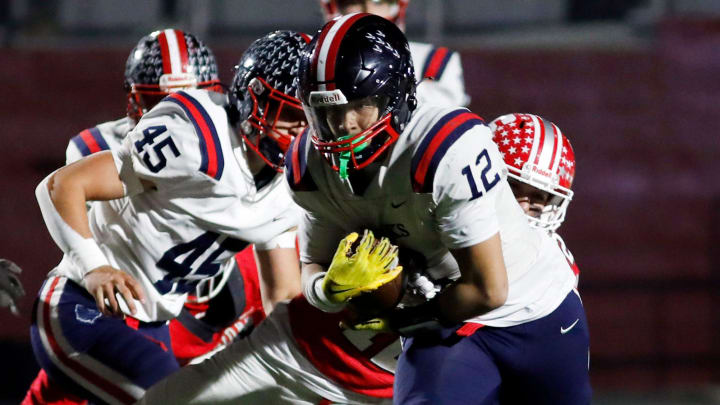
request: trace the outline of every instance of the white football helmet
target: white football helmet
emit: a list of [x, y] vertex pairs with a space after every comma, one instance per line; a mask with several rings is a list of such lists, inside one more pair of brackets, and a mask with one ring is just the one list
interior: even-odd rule
[[514, 113], [495, 118], [489, 126], [493, 134], [493, 139], [502, 154], [509, 177], [548, 193], [552, 196], [538, 219], [527, 215], [532, 226], [554, 232], [565, 219], [567, 208], [573, 196], [571, 188], [575, 173], [575, 156], [571, 144], [555, 124], [537, 115]]

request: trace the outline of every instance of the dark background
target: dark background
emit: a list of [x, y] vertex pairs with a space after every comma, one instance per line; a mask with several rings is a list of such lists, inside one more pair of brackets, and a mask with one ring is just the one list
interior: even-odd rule
[[[472, 110], [488, 120], [509, 112], [530, 112], [550, 118], [571, 139], [577, 158], [575, 196], [560, 232], [581, 268], [580, 288], [591, 328], [591, 376], [598, 403], [668, 403], [718, 403], [720, 375], [720, 293], [720, 180], [720, 141], [718, 137], [720, 81], [720, 14], [683, 12], [683, 2], [666, 2], [660, 13], [645, 2], [605, 2], [557, 1], [559, 12], [548, 16], [547, 7], [507, 21], [497, 9], [498, 21], [483, 15], [477, 23], [451, 24], [453, 13], [464, 11], [458, 2], [447, 2], [439, 25], [424, 26], [421, 19], [431, 15], [438, 2], [415, 0], [410, 6], [409, 36], [419, 39], [437, 39], [461, 51], [467, 89], [472, 98]], [[62, 19], [62, 11], [81, 6], [72, 1], [24, 1], [20, 13], [10, 1], [1, 1], [0, 98], [0, 256], [16, 261], [24, 270], [21, 278], [28, 293], [20, 303], [20, 319], [0, 309], [0, 400], [17, 402], [38, 369], [29, 346], [28, 330], [33, 299], [46, 274], [62, 256], [46, 232], [33, 192], [38, 181], [63, 163], [68, 139], [82, 129], [124, 116], [123, 71], [128, 52], [142, 35], [162, 26], [199, 27], [204, 40], [215, 51], [224, 81], [230, 81], [231, 68], [251, 39], [277, 27], [312, 31], [321, 24], [315, 1], [306, 0], [306, 19], [288, 15], [289, 25], [247, 24], [239, 29], [226, 21], [214, 28], [212, 15], [202, 22], [187, 16], [186, 2], [156, 1], [156, 19], [138, 27], [77, 26]], [[290, 4], [271, 0], [266, 10], [252, 11], [261, 16]]]

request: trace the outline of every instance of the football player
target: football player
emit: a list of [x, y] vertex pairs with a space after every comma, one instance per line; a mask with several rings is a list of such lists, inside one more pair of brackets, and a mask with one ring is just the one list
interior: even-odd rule
[[576, 288], [579, 278], [579, 268], [560, 235], [556, 232], [564, 220], [568, 206], [573, 197], [572, 185], [575, 174], [575, 155], [569, 140], [555, 124], [542, 117], [532, 114], [511, 113], [494, 119], [489, 126], [493, 134], [493, 141], [497, 144], [508, 171], [508, 181], [516, 199], [527, 216], [531, 226], [545, 230], [556, 240], [567, 259], [576, 277]]
[[[401, 352], [397, 334], [368, 331], [344, 330], [340, 328], [341, 314], [330, 316], [309, 304], [302, 294], [287, 303], [279, 303], [263, 322], [245, 339], [236, 341], [204, 362], [187, 366], [150, 388], [140, 403], [148, 404], [221, 403], [227, 402], [269, 404], [296, 403], [389, 403], [392, 396], [393, 374], [396, 356]], [[235, 76], [248, 79], [233, 82], [232, 93], [245, 100], [252, 98], [257, 86], [273, 76], [274, 69], [283, 61], [293, 64], [292, 69], [296, 71], [301, 49], [288, 48], [281, 56], [274, 51], [278, 47], [267, 36], [253, 43], [244, 54], [238, 66], [240, 70], [248, 73]], [[285, 96], [295, 94], [297, 87], [293, 77], [282, 76], [283, 83], [275, 87], [284, 89]], [[288, 102], [300, 104], [298, 98], [287, 96]], [[274, 62], [267, 57], [280, 58]]]
[[363, 236], [355, 253], [351, 252], [358, 239], [357, 228], [392, 230], [393, 244], [423, 253], [428, 266], [423, 275], [443, 288], [434, 298], [415, 306], [401, 307], [379, 317], [353, 324], [356, 329], [393, 330], [406, 335], [395, 375], [394, 396], [395, 403], [514, 403], [589, 404], [588, 351], [589, 336], [584, 310], [577, 294], [573, 292], [574, 278], [559, 247], [547, 234], [530, 227], [512, 193], [503, 170], [503, 160], [484, 121], [466, 109], [446, 108], [416, 103], [414, 70], [407, 42], [402, 32], [388, 20], [369, 14], [350, 14], [327, 23], [309, 46], [300, 61], [298, 94], [306, 112], [310, 129], [295, 139], [286, 160], [286, 175], [295, 201], [305, 209], [299, 231], [301, 261], [303, 265], [303, 290], [310, 303], [326, 311], [338, 311], [359, 294], [390, 282], [399, 273], [385, 254], [375, 257], [374, 250], [387, 251], [387, 244], [375, 249], [370, 231]]
[[[437, 47], [432, 44], [410, 41], [409, 44], [415, 70], [416, 79], [419, 84], [417, 94], [418, 102], [425, 103], [430, 103], [442, 106], [467, 106], [470, 101], [470, 96], [466, 95], [460, 54], [445, 47]], [[326, 22], [341, 15], [357, 12], [365, 12], [375, 14], [394, 22], [401, 30], [405, 31], [405, 16], [410, 0], [320, 0], [323, 14]]]
[[[240, 102], [215, 91], [217, 75], [213, 55], [200, 41], [186, 33], [171, 30], [160, 34], [151, 51], [156, 57], [143, 67], [145, 76], [170, 68], [164, 83], [175, 90], [163, 100], [163, 77], [159, 86], [139, 86], [157, 98], [155, 108], [141, 96], [130, 101], [143, 116], [116, 149], [96, 153], [51, 174], [35, 190], [48, 230], [66, 255], [61, 263], [53, 270], [40, 291], [31, 336], [36, 357], [51, 378], [79, 397], [106, 403], [132, 403], [143, 395], [146, 388], [178, 368], [169, 339], [167, 321], [180, 313], [187, 294], [195, 292], [204, 280], [221, 277], [234, 262], [231, 256], [253, 242], [264, 278], [275, 292], [282, 291], [287, 299], [297, 294], [299, 283], [294, 231], [296, 213], [277, 171], [244, 138], [256, 140], [267, 134], [260, 130], [251, 136], [242, 133]], [[259, 117], [275, 130], [291, 137], [305, 124], [288, 104], [268, 102]], [[305, 44], [307, 39], [279, 32], [278, 36]], [[203, 89], [186, 89], [190, 84], [215, 83]], [[283, 159], [280, 144], [269, 159]], [[91, 133], [84, 139], [97, 146], [98, 139]], [[95, 201], [86, 213], [86, 201]]]

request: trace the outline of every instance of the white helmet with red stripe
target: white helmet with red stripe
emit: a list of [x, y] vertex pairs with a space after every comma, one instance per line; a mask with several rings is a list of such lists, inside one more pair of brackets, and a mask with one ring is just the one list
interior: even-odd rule
[[373, 12], [367, 9], [367, 3], [382, 4], [386, 4], [390, 6], [388, 15], [381, 15], [397, 25], [403, 30], [405, 29], [405, 20], [406, 10], [409, 4], [410, 0], [320, 0], [324, 16], [326, 22], [343, 14], [349, 14], [347, 8], [354, 6], [361, 8], [350, 12], [362, 11], [360, 12]]
[[493, 135], [493, 140], [497, 145], [504, 159], [509, 177], [548, 193], [552, 196], [538, 219], [528, 215], [531, 225], [554, 232], [564, 221], [566, 211], [573, 194], [571, 188], [575, 173], [575, 156], [571, 144], [555, 124], [538, 115], [514, 113], [495, 118], [490, 125]]
[[126, 63], [124, 86], [128, 97], [127, 115], [136, 122], [142, 115], [170, 93], [189, 88], [207, 88], [217, 91], [221, 91], [216, 61], [211, 50], [192, 34], [174, 29], [164, 29], [150, 34], [142, 38], [131, 52]]

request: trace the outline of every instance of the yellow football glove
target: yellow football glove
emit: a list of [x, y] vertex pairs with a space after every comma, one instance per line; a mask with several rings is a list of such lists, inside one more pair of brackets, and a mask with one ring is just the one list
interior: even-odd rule
[[325, 276], [323, 280], [322, 288], [327, 298], [334, 303], [346, 302], [363, 292], [374, 290], [392, 280], [399, 275], [402, 270], [401, 266], [391, 267], [397, 262], [398, 250], [396, 246], [391, 245], [387, 238], [382, 238], [378, 244], [374, 246], [375, 238], [371, 231], [366, 230], [354, 254], [348, 257], [353, 243], [360, 236], [355, 232], [351, 233], [341, 241]]
[[341, 329], [362, 330], [377, 332], [395, 332], [395, 330], [391, 327], [390, 322], [387, 318], [373, 318], [367, 320], [355, 323], [350, 323], [343, 321], [340, 322]]

